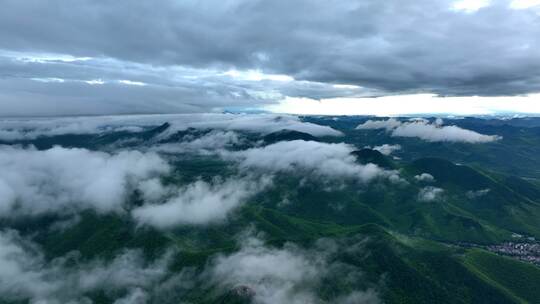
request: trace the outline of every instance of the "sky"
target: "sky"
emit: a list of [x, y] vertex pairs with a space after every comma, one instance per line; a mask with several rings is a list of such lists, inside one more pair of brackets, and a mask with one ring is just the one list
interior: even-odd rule
[[540, 0], [353, 0], [349, 1], [327, 0], [266, 1], [254, 0], [195, 1], [163, 0], [157, 6], [154, 1], [34, 0], [3, 0], [0, 11], [0, 116], [40, 116], [243, 111], [264, 111], [299, 114], [354, 114], [387, 115], [430, 114], [481, 115], [517, 113], [540, 113]]

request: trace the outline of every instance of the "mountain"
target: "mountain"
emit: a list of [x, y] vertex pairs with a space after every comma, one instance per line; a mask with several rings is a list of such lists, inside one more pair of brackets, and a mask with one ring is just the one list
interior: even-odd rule
[[[95, 134], [66, 134], [11, 141], [0, 147], [0, 159], [7, 169], [20, 158], [9, 154], [32, 152], [19, 165], [20, 171], [0, 172], [0, 190], [8, 197], [5, 185], [19, 185], [28, 180], [16, 203], [0, 205], [9, 216], [0, 217], [0, 262], [17, 270], [8, 281], [0, 273], [0, 285], [11, 286], [0, 297], [0, 303], [25, 303], [39, 299], [85, 300], [95, 303], [118, 303], [119, 299], [143, 299], [149, 303], [277, 303], [301, 301], [323, 303], [539, 303], [540, 295], [536, 287], [540, 281], [540, 183], [528, 174], [539, 169], [539, 162], [529, 161], [526, 169], [517, 163], [518, 169], [509, 173], [511, 164], [491, 165], [493, 156], [476, 152], [498, 150], [500, 163], [504, 154], [512, 161], [515, 148], [502, 143], [432, 143], [413, 138], [395, 138], [383, 130], [360, 131], [354, 129], [361, 118], [350, 117], [337, 120], [318, 118], [308, 120], [331, 126], [346, 134], [344, 138], [318, 137], [298, 131], [284, 130], [272, 133], [188, 128], [170, 133], [170, 123], [147, 126], [136, 132], [121, 130]], [[48, 158], [34, 166], [40, 154], [57, 145], [85, 149], [84, 159], [73, 161], [66, 149], [60, 158]], [[302, 154], [280, 150], [278, 154], [269, 154], [268, 145], [284, 141], [315, 147], [323, 151], [302, 150]], [[109, 190], [115, 179], [123, 179], [124, 200], [111, 210], [98, 204], [117, 192]], [[470, 119], [460, 125], [476, 125], [476, 130], [509, 127], [505, 124]], [[386, 144], [399, 144], [402, 148], [385, 155], [376, 150], [362, 147]], [[504, 134], [506, 142], [523, 141], [523, 132]], [[61, 209], [38, 212], [49, 200], [61, 204]], [[91, 171], [102, 163], [94, 157], [105, 157], [102, 173]], [[513, 122], [511, 128], [535, 128], [524, 123]], [[94, 204], [88, 201], [96, 192], [103, 195]], [[364, 164], [376, 164], [378, 168], [366, 173]], [[27, 198], [33, 199], [33, 209], [24, 209]], [[54, 178], [69, 176], [56, 187]], [[162, 162], [155, 162], [156, 157], [168, 165], [156, 174]], [[170, 149], [163, 153], [156, 148], [169, 144]], [[136, 180], [147, 169], [148, 179]], [[87, 185], [100, 185], [102, 193], [95, 190]], [[532, 144], [540, 138], [528, 133]], [[72, 173], [65, 163], [76, 163]], [[80, 165], [84, 161], [93, 162], [91, 167]], [[37, 282], [48, 281], [43, 289]], [[133, 165], [131, 159], [142, 160]]]
[[396, 168], [396, 167], [391, 160], [380, 152], [376, 150], [364, 148], [364, 149], [359, 150], [351, 152], [357, 159], [360, 163], [365, 164], [372, 163], [386, 169], [392, 169]]
[[271, 144], [282, 141], [302, 140], [307, 141], [317, 141], [317, 138], [307, 133], [291, 130], [284, 129], [279, 131], [273, 132], [264, 136], [263, 139], [267, 144]]

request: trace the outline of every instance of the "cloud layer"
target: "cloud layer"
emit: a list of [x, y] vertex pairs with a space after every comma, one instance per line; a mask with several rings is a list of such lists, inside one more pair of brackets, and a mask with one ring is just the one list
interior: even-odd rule
[[210, 5], [198, 2], [165, 0], [157, 8], [150, 1], [134, 2], [124, 0], [113, 3], [101, 1], [79, 0], [68, 3], [56, 0], [46, 4], [37, 0], [25, 1], [9, 0], [3, 2], [0, 17], [0, 107], [5, 115], [29, 115], [180, 112], [201, 112], [231, 108], [248, 108], [268, 104], [289, 97], [325, 98], [355, 96], [378, 96], [399, 93], [433, 93], [441, 96], [460, 95], [516, 95], [540, 91], [540, 56], [537, 51], [540, 41], [539, 7], [520, 4], [509, 0], [482, 1], [486, 5], [470, 6], [474, 1], [445, 0], [416, 2], [361, 0], [344, 3], [337, 1], [309, 1], [279, 2], [232, 0]]
[[144, 127], [158, 126], [166, 122], [172, 125], [160, 135], [160, 139], [165, 139], [176, 132], [185, 130], [189, 128], [202, 129], [213, 129], [227, 131], [240, 131], [263, 134], [275, 132], [284, 129], [302, 132], [317, 136], [342, 136], [342, 133], [329, 127], [301, 121], [300, 117], [289, 115], [259, 114], [207, 114], [145, 115], [82, 117], [56, 118], [36, 118], [4, 119], [0, 120], [0, 140], [9, 141], [25, 139], [34, 139], [40, 136], [52, 136], [70, 134], [96, 134], [114, 131], [122, 131], [137, 132], [142, 131]]
[[443, 126], [442, 120], [438, 120], [432, 123], [422, 119], [403, 122], [393, 118], [386, 120], [369, 120], [358, 126], [356, 129], [360, 130], [385, 129], [390, 132], [392, 136], [399, 137], [416, 137], [426, 141], [435, 142], [454, 142], [481, 143], [492, 142], [501, 139], [502, 137], [495, 135], [486, 135], [473, 131], [461, 128], [455, 125], [447, 126]]

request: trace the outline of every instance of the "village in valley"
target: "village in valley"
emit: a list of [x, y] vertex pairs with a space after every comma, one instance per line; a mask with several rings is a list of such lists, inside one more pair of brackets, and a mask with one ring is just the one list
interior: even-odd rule
[[511, 257], [523, 261], [532, 263], [540, 267], [540, 243], [533, 237], [526, 237], [516, 233], [511, 236], [516, 239], [516, 242], [506, 242], [499, 244], [486, 246], [486, 249], [492, 252], [502, 255]]

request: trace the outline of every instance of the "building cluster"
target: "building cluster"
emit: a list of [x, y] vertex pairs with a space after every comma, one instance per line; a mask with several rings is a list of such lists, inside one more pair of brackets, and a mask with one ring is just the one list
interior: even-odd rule
[[503, 255], [508, 256], [524, 261], [536, 264], [536, 265], [540, 266], [540, 243], [536, 242], [505, 242], [500, 244], [488, 246], [485, 248], [492, 252]]

